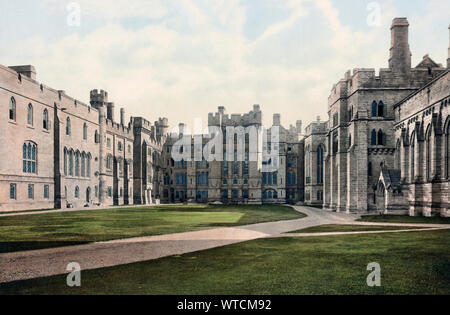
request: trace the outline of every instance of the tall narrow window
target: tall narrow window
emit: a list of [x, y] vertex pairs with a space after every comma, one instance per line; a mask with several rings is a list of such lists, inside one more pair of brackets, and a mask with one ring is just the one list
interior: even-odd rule
[[411, 182], [414, 181], [415, 173], [415, 133], [413, 133], [411, 137], [411, 143], [410, 141], [411, 146], [410, 148], [410, 152], [411, 158], [410, 156], [411, 162], [411, 172], [410, 170], [411, 178]]
[[49, 185], [44, 185], [44, 199], [49, 199]]
[[70, 119], [71, 118], [67, 117], [66, 122], [66, 135], [70, 135], [71, 133], [71, 124]]
[[47, 130], [49, 129], [48, 118], [48, 112], [46, 108], [43, 113], [43, 129]]
[[74, 197], [78, 199], [79, 197], [79, 187], [77, 186], [76, 185], [75, 190]]
[[75, 155], [75, 176], [79, 176], [79, 169], [80, 171], [79, 167], [80, 163], [79, 158], [80, 160], [80, 156], [79, 152], [76, 152]]
[[381, 100], [378, 105], [378, 117], [384, 117], [385, 113], [385, 107], [383, 102]]
[[69, 176], [73, 176], [73, 151], [71, 151], [73, 150], [69, 151], [68, 158], [68, 168], [69, 166], [68, 172]]
[[68, 159], [67, 154], [67, 150], [68, 149], [64, 148], [64, 155], [63, 159], [64, 158], [63, 162], [64, 166], [64, 175], [68, 176], [67, 175], [67, 157]]
[[372, 166], [372, 162], [369, 162], [368, 165], [368, 176], [372, 176], [373, 174]]
[[324, 151], [322, 146], [319, 146], [317, 150], [317, 183], [319, 184], [323, 184], [323, 163]]
[[33, 184], [29, 184], [28, 187], [28, 199], [34, 199], [34, 186]]
[[9, 107], [9, 119], [15, 121], [16, 119], [16, 102], [14, 98], [12, 97], [11, 96]]
[[377, 136], [377, 145], [384, 145], [384, 135], [382, 131], [380, 129]]
[[37, 146], [35, 143], [31, 142], [25, 142], [23, 146], [23, 172], [26, 173], [37, 174]]
[[89, 179], [91, 176], [91, 156], [89, 153], [87, 157], [86, 171], [86, 175]]
[[88, 124], [84, 123], [83, 128], [83, 139], [86, 140], [87, 140], [87, 125]]
[[10, 184], [10, 199], [17, 199], [16, 193], [17, 187], [17, 185], [15, 184]]
[[31, 103], [29, 105], [28, 103], [27, 114], [27, 124], [29, 125], [33, 125], [33, 107]]
[[377, 145], [377, 132], [374, 130], [372, 130], [371, 137], [371, 145]]
[[85, 177], [86, 172], [85, 174], [86, 158], [84, 151], [81, 155], [81, 177]]
[[445, 149], [445, 164], [446, 174], [446, 178], [450, 178], [450, 120], [448, 124], [447, 123], [447, 128], [445, 137], [446, 139], [445, 144], [446, 142]]
[[431, 149], [432, 151], [431, 138], [431, 127], [430, 127], [427, 132], [426, 137], [426, 176], [427, 180], [431, 180], [431, 160], [432, 154]]
[[378, 113], [377, 110], [377, 103], [375, 100], [372, 104], [372, 117], [376, 117]]

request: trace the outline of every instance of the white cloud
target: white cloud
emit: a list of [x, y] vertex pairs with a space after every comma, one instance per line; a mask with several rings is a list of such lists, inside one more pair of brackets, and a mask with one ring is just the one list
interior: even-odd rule
[[[283, 123], [290, 124], [301, 118], [307, 123], [319, 115], [326, 118], [328, 94], [333, 83], [337, 82], [347, 69], [354, 67], [387, 67], [389, 44], [389, 25], [395, 11], [388, 1], [383, 4], [382, 26], [362, 31], [342, 23], [337, 10], [329, 0], [288, 0], [283, 8], [291, 12], [286, 20], [267, 27], [261, 36], [253, 41], [246, 38], [244, 32], [246, 10], [238, 0], [177, 0], [168, 5], [161, 1], [81, 1], [83, 13], [104, 18], [109, 20], [100, 27], [86, 34], [74, 33], [49, 42], [42, 37], [36, 36], [10, 44], [9, 49], [0, 50], [1, 61], [10, 64], [32, 63], [37, 67], [38, 79], [54, 88], [66, 90], [68, 94], [87, 102], [90, 89], [99, 88], [108, 90], [112, 101], [116, 102], [116, 107], [125, 106], [128, 114], [141, 115], [151, 120], [166, 115], [174, 127], [181, 121], [191, 124], [194, 117], [206, 119], [207, 113], [222, 105], [230, 112], [246, 112], [255, 104], [261, 104], [267, 124], [273, 112], [281, 112]], [[116, 18], [141, 16], [164, 17], [160, 22], [136, 29], [130, 29], [122, 25]], [[317, 11], [320, 18], [312, 28], [310, 37], [299, 39], [305, 42], [293, 43], [303, 20]], [[51, 6], [59, 5], [57, 0], [42, 0]], [[357, 15], [365, 21], [368, 13], [364, 11]], [[174, 18], [178, 22], [173, 26]]]

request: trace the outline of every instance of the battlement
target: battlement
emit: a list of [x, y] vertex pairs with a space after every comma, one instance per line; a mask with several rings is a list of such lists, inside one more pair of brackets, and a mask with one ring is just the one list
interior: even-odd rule
[[315, 121], [310, 123], [305, 129], [305, 135], [308, 136], [315, 134], [326, 133], [328, 129], [328, 121], [322, 121], [318, 120], [320, 121]]
[[108, 119], [106, 119], [106, 130], [111, 133], [120, 135], [124, 137], [133, 138], [133, 131], [130, 124], [127, 126], [122, 125], [119, 123], [117, 123]]
[[102, 90], [98, 91], [100, 90], [95, 89], [90, 92], [90, 100], [92, 104], [92, 102], [101, 103], [107, 103], [108, 101], [108, 94], [106, 91]]
[[259, 105], [254, 105], [253, 110], [248, 113], [244, 114], [231, 114], [231, 116], [225, 113], [225, 107], [221, 106], [218, 108], [218, 112], [214, 113], [208, 113], [208, 126], [241, 126], [258, 125], [262, 125], [262, 113]]

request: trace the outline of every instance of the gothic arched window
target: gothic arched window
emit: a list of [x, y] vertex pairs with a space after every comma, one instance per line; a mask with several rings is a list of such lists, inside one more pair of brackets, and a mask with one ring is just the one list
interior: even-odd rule
[[84, 123], [83, 128], [83, 140], [87, 140], [87, 125], [88, 124]]
[[43, 113], [43, 129], [47, 130], [49, 129], [48, 118], [48, 112], [46, 108]]
[[377, 137], [377, 145], [384, 145], [385, 143], [384, 139], [384, 135], [382, 131], [383, 130], [379, 130]]
[[86, 156], [84, 152], [81, 155], [81, 177], [85, 177], [86, 171], [85, 173], [86, 160]]
[[385, 107], [383, 102], [381, 100], [378, 105], [378, 117], [384, 117], [385, 115]]
[[410, 165], [411, 183], [414, 179], [415, 175], [415, 132], [413, 132], [411, 137], [410, 146], [410, 161], [411, 161]]
[[91, 176], [91, 155], [90, 152], [87, 156], [86, 171], [86, 177], [90, 178]]
[[376, 117], [378, 115], [377, 112], [378, 114], [377, 107], [378, 105], [376, 101], [375, 100], [372, 104], [372, 117]]
[[33, 107], [31, 103], [29, 105], [28, 103], [27, 114], [27, 124], [29, 125], [33, 125]]
[[70, 135], [71, 133], [71, 124], [70, 119], [71, 118], [67, 117], [66, 122], [66, 135]]
[[322, 146], [320, 145], [317, 150], [317, 183], [319, 184], [323, 184], [323, 165], [324, 151]]
[[371, 137], [371, 145], [377, 145], [377, 134], [376, 130], [372, 130]]
[[79, 188], [77, 185], [75, 188], [75, 195], [74, 193], [75, 198], [77, 198], [78, 200], [79, 196]]
[[426, 140], [426, 148], [425, 146], [426, 154], [426, 179], [429, 180], [431, 179], [431, 164], [432, 154], [431, 131], [431, 127], [429, 127], [427, 132], [426, 135], [425, 142]]
[[37, 174], [37, 146], [34, 142], [28, 141], [23, 144], [23, 171], [24, 173]]
[[68, 168], [69, 166], [68, 172], [69, 176], [73, 176], [73, 151], [71, 151], [73, 150], [69, 151], [68, 156]]
[[80, 153], [77, 151], [75, 154], [75, 175], [77, 178], [80, 174]]
[[16, 119], [16, 102], [14, 98], [15, 97], [11, 97], [9, 107], [9, 119], [15, 121]]
[[67, 150], [68, 149], [64, 148], [64, 158], [63, 162], [64, 166], [64, 175], [67, 175]]

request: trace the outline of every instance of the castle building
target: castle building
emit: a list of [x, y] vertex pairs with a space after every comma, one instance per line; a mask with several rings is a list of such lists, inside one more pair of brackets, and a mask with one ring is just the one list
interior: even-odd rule
[[[208, 130], [212, 127], [219, 131], [222, 136], [219, 142], [222, 148], [223, 159], [207, 159], [202, 152], [198, 152], [195, 143], [200, 143], [202, 151], [214, 136], [210, 134], [203, 134], [185, 135], [184, 130], [184, 125], [180, 124], [178, 134], [174, 135], [166, 143], [163, 153], [163, 170], [164, 174], [161, 203], [187, 202], [233, 204], [295, 203], [303, 200], [303, 176], [301, 172], [303, 165], [303, 142], [299, 140], [299, 136], [301, 125], [300, 121], [293, 127], [288, 130], [281, 126], [279, 113], [274, 115], [273, 126], [266, 131], [267, 141], [262, 143], [255, 140], [262, 138], [262, 113], [259, 105], [254, 105], [253, 110], [246, 114], [225, 114], [225, 107], [219, 107], [218, 112], [208, 114]], [[262, 166], [272, 161], [263, 152], [271, 151], [272, 147], [278, 151], [277, 161], [273, 170], [265, 171]], [[172, 153], [181, 151], [188, 152], [187, 146], [191, 146], [187, 161], [173, 158]], [[272, 143], [271, 138], [275, 126], [279, 135], [279, 141]], [[258, 143], [255, 153], [255, 159], [251, 159], [252, 151], [252, 143]], [[176, 143], [183, 139], [187, 140], [184, 146]], [[252, 138], [251, 127], [254, 127], [255, 138]], [[238, 137], [239, 130], [242, 130], [242, 138]], [[240, 151], [243, 156], [239, 158]], [[242, 151], [238, 150], [241, 145]]]
[[324, 199], [324, 163], [326, 143], [328, 128], [328, 122], [322, 122], [318, 116], [317, 121], [313, 122], [306, 127], [305, 132], [304, 144], [305, 148], [305, 153], [304, 157], [305, 165], [304, 169], [305, 173], [305, 204], [315, 206], [322, 206]]
[[[409, 97], [443, 74], [447, 69], [436, 63], [427, 55], [420, 64], [411, 69], [411, 55], [408, 39], [408, 32], [409, 24], [406, 18], [397, 18], [393, 20], [391, 31], [391, 45], [389, 63], [389, 69], [380, 69], [378, 77], [373, 69], [354, 69], [352, 74], [349, 70], [343, 79], [334, 85], [328, 100], [329, 116], [329, 123], [327, 135], [324, 174], [324, 208], [336, 211], [359, 212], [366, 212], [384, 210], [377, 201], [377, 195], [379, 175], [383, 170], [394, 169], [397, 139], [394, 129], [398, 120], [405, 116], [398, 116], [398, 109], [406, 106], [397, 104]], [[409, 111], [420, 110], [422, 104]], [[433, 99], [432, 90], [430, 88], [430, 99]], [[406, 109], [402, 115], [407, 114]], [[395, 177], [395, 172], [391, 174]]]
[[153, 123], [141, 117], [132, 117], [125, 123], [125, 110], [121, 108], [119, 120], [115, 119], [115, 104], [108, 99], [108, 93], [102, 90], [91, 90], [89, 104], [78, 101], [61, 90], [55, 90], [36, 81], [36, 69], [32, 66], [0, 67], [0, 104], [4, 104], [5, 115], [0, 115], [0, 153], [3, 158], [0, 162], [0, 211], [120, 205], [172, 203], [259, 204], [303, 204], [322, 207], [327, 210], [364, 213], [377, 212], [431, 216], [436, 215], [449, 216], [450, 148], [450, 48], [446, 67], [436, 63], [427, 54], [415, 68], [411, 68], [411, 54], [409, 46], [409, 24], [407, 18], [395, 18], [392, 23], [389, 67], [375, 74], [375, 69], [358, 68], [348, 72], [333, 88], [328, 98], [328, 122], [314, 121], [302, 131], [302, 121], [297, 121], [295, 126], [282, 127], [280, 114], [274, 114], [272, 126], [263, 129], [261, 107], [255, 104], [249, 113], [228, 115], [224, 106], [208, 116], [208, 133], [196, 130], [191, 135], [181, 123], [176, 133], [168, 133], [169, 124], [167, 118], [160, 118]]
[[[152, 163], [151, 152], [156, 152], [155, 159], [159, 156], [167, 127], [167, 119], [161, 119], [153, 126], [142, 118], [132, 118], [128, 124], [125, 123], [125, 110], [121, 109], [119, 122], [114, 118], [114, 103], [108, 101], [108, 94], [104, 91], [92, 90], [89, 105], [67, 96], [64, 91], [52, 89], [36, 81], [36, 69], [32, 66], [22, 66], [8, 67], [0, 66], [0, 100], [8, 114], [0, 115], [0, 133], [1, 153], [4, 158], [0, 163], [0, 211], [81, 207], [100, 205], [126, 205], [151, 203], [159, 196], [158, 187], [147, 181], [159, 170]], [[146, 149], [147, 155], [143, 154], [142, 149]]]

